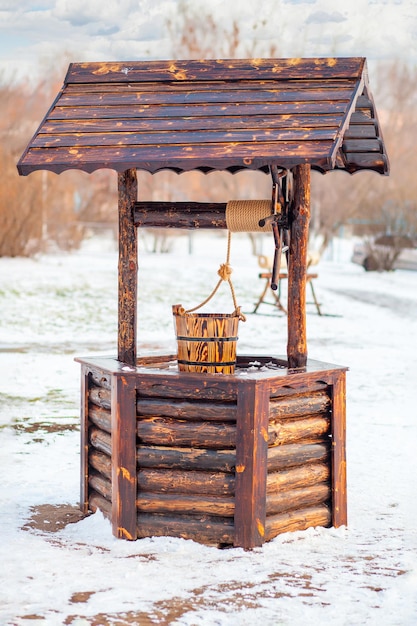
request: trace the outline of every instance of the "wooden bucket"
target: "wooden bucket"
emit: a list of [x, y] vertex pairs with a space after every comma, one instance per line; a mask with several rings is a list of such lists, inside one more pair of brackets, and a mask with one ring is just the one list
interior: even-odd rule
[[233, 374], [235, 369], [237, 336], [239, 319], [239, 313], [235, 312], [231, 314], [186, 313], [182, 305], [174, 305], [172, 308], [174, 317], [178, 348], [178, 366], [180, 371], [189, 372]]

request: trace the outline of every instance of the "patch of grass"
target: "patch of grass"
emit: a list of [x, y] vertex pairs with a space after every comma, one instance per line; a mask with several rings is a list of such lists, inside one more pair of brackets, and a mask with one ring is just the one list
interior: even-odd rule
[[[13, 420], [11, 423], [0, 425], [0, 431], [10, 427], [17, 434], [34, 434], [38, 435], [55, 434], [65, 434], [69, 432], [79, 431], [78, 417], [72, 416], [60, 419], [68, 420], [69, 421], [43, 420], [32, 421], [31, 418], [25, 417]], [[31, 441], [36, 442], [44, 441], [43, 437], [36, 437]]]

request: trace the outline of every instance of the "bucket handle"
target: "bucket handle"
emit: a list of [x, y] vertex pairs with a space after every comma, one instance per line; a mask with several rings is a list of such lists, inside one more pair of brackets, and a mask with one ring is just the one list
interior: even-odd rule
[[225, 263], [221, 264], [219, 270], [218, 269], [219, 280], [209, 296], [198, 305], [183, 312], [186, 314], [193, 312], [201, 308], [213, 298], [223, 281], [228, 282], [234, 306], [234, 313], [242, 322], [246, 321], [246, 316], [241, 311], [241, 307], [238, 307], [234, 288], [231, 280], [232, 268], [230, 264], [231, 232], [229, 229], [228, 233], [227, 252]]

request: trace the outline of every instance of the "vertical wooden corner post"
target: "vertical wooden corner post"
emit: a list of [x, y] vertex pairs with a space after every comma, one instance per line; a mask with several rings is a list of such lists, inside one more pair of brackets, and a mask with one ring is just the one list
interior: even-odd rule
[[[134, 377], [116, 374], [112, 376], [112, 511], [113, 534], [117, 537], [132, 540], [137, 538], [136, 511], [136, 491], [137, 487], [136, 470], [136, 390]], [[133, 215], [134, 204], [137, 200], [137, 177], [135, 168], [118, 174], [119, 242], [118, 285], [118, 360], [131, 366], [136, 366], [137, 300], [137, 238]]]
[[89, 497], [88, 472], [89, 474], [88, 465], [89, 442], [88, 433], [89, 428], [88, 413], [88, 373], [86, 368], [83, 364], [81, 375], [81, 411], [80, 436], [81, 442], [80, 463], [81, 467], [80, 480], [80, 508], [84, 515], [87, 515], [89, 510]]
[[119, 241], [118, 288], [118, 360], [132, 366], [136, 366], [137, 301], [137, 239], [136, 228], [134, 224], [133, 212], [134, 204], [137, 199], [137, 178], [135, 169], [130, 169], [118, 174]]
[[234, 546], [249, 549], [263, 545], [265, 538], [266, 505], [267, 456], [268, 442], [269, 390], [266, 385], [259, 381], [245, 381], [239, 383], [238, 392], [236, 445], [235, 523], [235, 529]]
[[135, 377], [129, 374], [123, 375], [117, 373], [112, 376], [111, 406], [112, 434], [112, 528], [114, 536], [124, 539], [133, 540], [137, 539], [137, 518], [136, 505], [137, 485], [136, 462], [136, 392]]
[[293, 168], [293, 184], [294, 188], [292, 210], [289, 216], [290, 222], [290, 236], [288, 278], [288, 342], [287, 346], [288, 368], [293, 369], [305, 367], [307, 362], [306, 315], [306, 285], [308, 234], [310, 215], [310, 165], [303, 164]]
[[331, 453], [332, 473], [332, 524], [334, 527], [347, 526], [347, 487], [346, 464], [346, 379], [344, 370], [333, 374], [332, 397], [332, 418], [331, 422], [332, 434], [332, 449]]

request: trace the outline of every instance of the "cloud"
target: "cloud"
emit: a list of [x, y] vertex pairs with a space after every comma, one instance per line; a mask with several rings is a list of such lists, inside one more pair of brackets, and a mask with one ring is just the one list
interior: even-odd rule
[[347, 18], [340, 13], [335, 11], [335, 12], [330, 13], [323, 11], [317, 11], [308, 16], [305, 24], [314, 23], [324, 23], [333, 22], [335, 23], [347, 21]]
[[95, 34], [98, 36], [108, 36], [113, 35], [119, 32], [120, 28], [117, 26], [110, 26], [106, 27], [100, 28], [97, 29]]
[[138, 3], [133, 0], [118, 0], [118, 2], [104, 2], [101, 0], [57, 0], [56, 4], [52, 12], [53, 16], [60, 20], [69, 22], [72, 26], [77, 27], [84, 26], [90, 24], [105, 23], [113, 26], [119, 24], [125, 20], [130, 13], [137, 9]]

